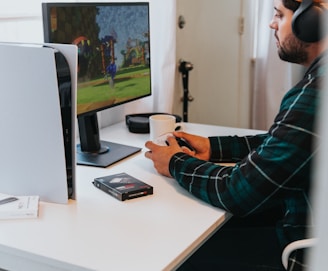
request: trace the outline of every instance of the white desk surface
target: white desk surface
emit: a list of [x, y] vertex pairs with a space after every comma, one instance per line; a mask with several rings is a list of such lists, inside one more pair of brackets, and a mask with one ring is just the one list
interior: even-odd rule
[[[67, 205], [40, 202], [39, 218], [35, 219], [13, 220], [0, 221], [0, 268], [16, 271], [21, 270], [45, 271], [50, 270], [93, 270], [104, 271], [113, 270], [117, 271], [133, 270], [140, 271], [173, 270], [178, 266], [222, 225], [231, 216], [225, 212], [202, 202], [191, 195], [182, 188], [172, 179], [164, 177], [158, 174], [153, 167], [152, 162], [144, 157], [144, 143], [148, 138], [149, 134], [137, 134], [129, 133], [127, 128], [123, 122], [106, 128], [101, 131], [101, 139], [130, 145], [143, 147], [141, 152], [114, 165], [107, 168], [99, 168], [83, 166], [77, 166], [76, 200], [70, 200]], [[92, 183], [93, 178], [120, 172], [126, 172], [148, 183], [154, 187], [154, 195], [139, 198], [122, 202], [95, 188]], [[253, 130], [238, 129], [187, 123], [185, 130], [189, 132], [208, 136], [212, 135], [255, 134]]]

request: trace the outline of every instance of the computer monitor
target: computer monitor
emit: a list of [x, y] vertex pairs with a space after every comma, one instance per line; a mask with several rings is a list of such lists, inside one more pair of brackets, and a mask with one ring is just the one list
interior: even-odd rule
[[97, 116], [97, 112], [151, 95], [150, 43], [149, 18], [149, 2], [121, 2], [117, 3], [109, 2], [95, 3], [78, 2], [64, 3], [58, 2], [56, 3], [42, 3], [42, 11], [45, 42], [52, 43], [75, 44], [78, 48], [78, 73], [77, 96], [77, 115], [80, 139], [80, 143], [77, 147], [77, 164], [105, 167], [114, 163], [141, 150], [140, 148], [100, 140]]

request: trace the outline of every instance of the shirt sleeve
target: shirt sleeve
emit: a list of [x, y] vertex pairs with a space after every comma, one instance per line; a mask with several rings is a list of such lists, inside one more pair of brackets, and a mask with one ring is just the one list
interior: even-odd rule
[[[301, 89], [297, 88], [290, 91], [282, 102], [281, 109], [267, 135], [261, 135], [253, 137], [224, 137], [210, 138], [212, 150], [211, 161], [203, 161], [182, 153], [175, 154], [170, 160], [169, 169], [171, 174], [181, 186], [197, 197], [213, 205], [226, 210], [236, 216], [244, 216], [261, 211], [267, 208], [281, 203], [287, 194], [291, 195], [297, 191], [307, 190], [310, 177], [310, 166], [313, 155], [312, 142], [315, 136], [313, 127], [316, 104], [316, 92], [305, 88]], [[214, 163], [227, 160], [237, 161], [236, 166], [224, 166]]]
[[267, 132], [266, 134], [261, 134], [253, 136], [246, 136], [242, 137], [234, 136], [212, 137], [209, 137], [211, 148], [211, 154], [210, 161], [215, 162], [237, 162], [244, 158], [245, 156], [258, 146], [263, 143], [264, 139], [268, 136]]

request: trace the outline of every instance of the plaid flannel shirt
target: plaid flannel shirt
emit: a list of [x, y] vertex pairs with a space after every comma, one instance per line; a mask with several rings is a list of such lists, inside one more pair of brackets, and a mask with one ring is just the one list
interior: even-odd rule
[[[302, 80], [286, 93], [281, 103], [280, 109], [271, 127], [267, 133], [253, 136], [227, 136], [209, 137], [211, 145], [211, 156], [210, 161], [203, 161], [192, 157], [182, 152], [174, 155], [170, 160], [169, 169], [171, 174], [181, 186], [197, 197], [210, 204], [223, 209], [234, 215], [243, 217], [252, 214], [265, 211], [268, 207], [283, 206], [285, 213], [284, 219], [277, 222], [277, 232], [282, 248], [293, 241], [305, 238], [309, 229], [312, 225], [309, 195], [311, 184], [311, 165], [318, 147], [316, 143], [318, 136], [315, 130], [316, 114], [320, 99], [319, 95], [324, 75], [326, 71], [326, 53], [314, 61], [305, 74]], [[227, 160], [237, 162], [235, 166], [222, 166], [217, 163]]]

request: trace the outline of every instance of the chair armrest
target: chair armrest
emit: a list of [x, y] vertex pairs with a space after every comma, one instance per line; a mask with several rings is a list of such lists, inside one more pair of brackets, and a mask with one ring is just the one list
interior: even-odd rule
[[316, 238], [307, 238], [309, 239], [304, 239], [295, 241], [287, 245], [284, 249], [282, 255], [282, 263], [285, 269], [287, 270], [288, 264], [288, 260], [291, 253], [296, 250], [313, 246], [316, 242]]

